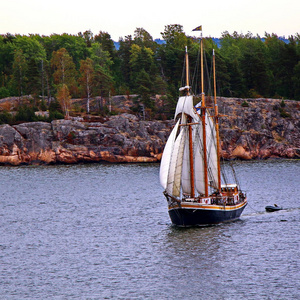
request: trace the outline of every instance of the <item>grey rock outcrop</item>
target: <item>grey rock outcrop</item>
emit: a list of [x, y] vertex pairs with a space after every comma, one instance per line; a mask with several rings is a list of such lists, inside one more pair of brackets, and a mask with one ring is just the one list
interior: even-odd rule
[[[56, 120], [51, 123], [39, 122], [22, 124], [11, 126], [6, 124], [0, 126], [0, 164], [18, 165], [23, 164], [44, 164], [92, 162], [106, 161], [111, 162], [156, 162], [160, 160], [164, 146], [175, 121], [142, 121], [133, 115], [126, 113], [102, 119], [96, 122], [83, 122], [67, 120]], [[218, 98], [218, 103], [221, 116], [220, 121], [221, 150], [222, 156], [226, 159], [238, 158], [243, 159], [264, 159], [272, 157], [293, 158], [300, 158], [300, 102], [286, 100], [283, 104], [282, 100], [264, 99], [247, 99], [247, 105], [242, 105], [246, 99]]]
[[159, 160], [172, 124], [170, 121], [163, 122], [159, 121], [139, 121], [135, 116], [127, 114], [123, 114], [109, 118], [103, 122], [82, 122], [67, 120], [55, 120], [51, 124], [42, 122], [28, 123], [13, 126], [5, 125], [0, 125], [0, 163], [14, 165], [40, 163], [52, 164], [59, 163], [71, 163], [104, 161], [115, 162], [154, 162]]

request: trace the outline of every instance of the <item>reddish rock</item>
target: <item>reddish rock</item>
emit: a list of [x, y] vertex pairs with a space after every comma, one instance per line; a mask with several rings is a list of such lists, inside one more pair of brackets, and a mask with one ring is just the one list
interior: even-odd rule
[[[12, 126], [8, 125], [0, 125], [0, 164], [16, 165], [37, 163], [46, 164], [64, 163], [69, 164], [83, 162], [95, 162], [104, 161], [116, 163], [135, 162], [156, 162], [160, 161], [164, 146], [175, 121], [144, 121], [131, 114], [126, 113], [106, 118], [89, 118], [90, 122], [83, 122], [68, 120], [55, 120], [51, 124], [43, 122], [27, 123]], [[300, 158], [300, 115], [298, 101], [285, 100], [285, 107], [280, 109], [282, 100], [262, 99], [246, 99], [249, 105], [245, 107], [241, 106], [245, 99], [219, 98], [218, 100], [219, 112], [225, 116], [220, 118], [221, 156], [226, 159], [238, 158], [243, 159], [266, 159], [271, 157], [294, 158]], [[281, 114], [283, 108], [285, 112], [284, 118]]]
[[252, 156], [250, 152], [245, 150], [241, 145], [240, 145], [236, 147], [231, 154], [232, 157], [237, 158], [248, 160], [252, 159]]

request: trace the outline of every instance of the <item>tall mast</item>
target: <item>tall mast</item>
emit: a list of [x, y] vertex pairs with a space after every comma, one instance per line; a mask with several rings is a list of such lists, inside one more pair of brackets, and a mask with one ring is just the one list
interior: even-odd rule
[[217, 101], [216, 96], [216, 83], [215, 64], [215, 52], [213, 48], [213, 69], [214, 87], [214, 106], [215, 116], [216, 132], [217, 146], [216, 144], [217, 150], [217, 162], [218, 180], [218, 190], [220, 193], [221, 189], [221, 180], [220, 161], [220, 147], [219, 128], [219, 117]]
[[185, 52], [186, 68], [186, 86], [188, 87], [187, 94], [188, 95], [190, 94], [189, 87], [189, 60], [188, 55], [187, 46], [185, 46]]
[[[194, 173], [193, 154], [193, 150], [192, 131], [192, 126], [190, 125], [188, 125], [189, 133], [189, 148], [190, 166], [190, 173], [191, 191], [191, 196], [192, 198], [195, 196], [194, 177]], [[186, 79], [187, 93], [188, 97], [190, 95], [189, 80], [189, 64], [187, 47], [186, 45], [186, 52], [185, 56], [186, 60]], [[191, 123], [191, 117], [188, 118], [188, 123]]]
[[201, 34], [201, 43], [200, 41], [201, 49], [201, 116], [202, 120], [203, 136], [203, 153], [204, 173], [205, 195], [207, 198], [208, 196], [208, 169], [207, 162], [206, 133], [206, 108], [205, 103], [204, 84], [204, 80], [203, 61], [203, 45], [202, 32]]

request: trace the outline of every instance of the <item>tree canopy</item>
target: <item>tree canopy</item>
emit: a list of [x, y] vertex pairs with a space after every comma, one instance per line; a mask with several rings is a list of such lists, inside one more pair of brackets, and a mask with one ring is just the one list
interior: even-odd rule
[[[89, 30], [76, 35], [64, 34], [53, 34], [49, 36], [31, 35], [12, 35], [8, 33], [0, 35], [0, 97], [29, 95], [36, 97], [46, 94], [49, 100], [51, 96], [58, 96], [66, 102], [71, 97], [107, 97], [114, 94], [139, 94], [146, 108], [155, 109], [149, 98], [158, 94], [164, 95], [167, 100], [167, 104], [173, 107], [181, 84], [185, 47], [188, 46], [191, 66], [198, 60], [199, 38], [186, 35], [181, 25], [177, 24], [166, 25], [161, 35], [165, 43], [156, 43], [148, 32], [143, 28], [136, 28], [133, 36], [129, 35], [118, 40], [119, 48], [115, 49], [115, 43], [107, 32], [100, 31], [95, 35]], [[210, 61], [213, 48], [216, 52], [216, 70], [219, 95], [234, 97], [278, 97], [300, 100], [300, 34], [288, 38], [287, 43], [275, 34], [265, 33], [265, 37], [254, 36], [249, 32], [245, 35], [235, 32], [231, 34], [225, 31], [220, 38], [220, 44], [216, 44], [213, 38], [204, 38], [205, 52], [207, 72], [210, 72]], [[209, 88], [210, 82], [206, 80], [206, 87]], [[196, 70], [191, 67], [191, 75]]]

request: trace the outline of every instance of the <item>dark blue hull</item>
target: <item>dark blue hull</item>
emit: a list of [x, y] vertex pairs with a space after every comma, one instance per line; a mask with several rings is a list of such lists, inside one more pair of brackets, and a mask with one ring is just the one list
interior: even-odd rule
[[246, 201], [244, 205], [237, 208], [228, 210], [220, 208], [215, 209], [199, 208], [174, 208], [169, 210], [169, 213], [172, 223], [178, 226], [192, 226], [211, 225], [234, 220], [238, 219], [242, 213], [247, 204]]

